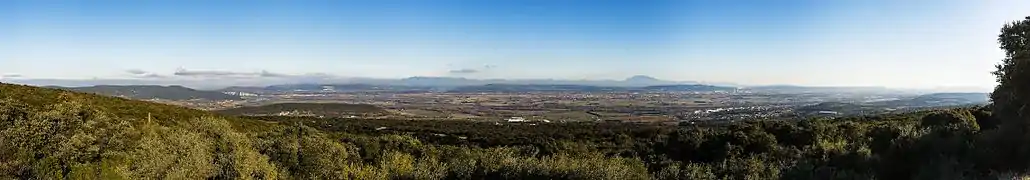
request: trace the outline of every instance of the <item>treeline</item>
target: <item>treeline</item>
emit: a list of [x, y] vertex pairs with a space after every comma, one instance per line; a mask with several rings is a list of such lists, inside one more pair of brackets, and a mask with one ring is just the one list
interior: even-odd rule
[[621, 147], [632, 147], [633, 143], [639, 143], [650, 144], [676, 130], [675, 126], [652, 124], [642, 124], [609, 122], [605, 123], [585, 122], [561, 123], [512, 123], [484, 122], [457, 120], [416, 120], [329, 118], [285, 117], [247, 117], [259, 120], [278, 122], [302, 123], [306, 126], [315, 128], [327, 132], [335, 132], [376, 136], [381, 135], [402, 135], [415, 137], [424, 142], [441, 145], [490, 147], [513, 146], [532, 146], [549, 152], [548, 147], [557, 142], [580, 142], [594, 144], [602, 144], [617, 149]]

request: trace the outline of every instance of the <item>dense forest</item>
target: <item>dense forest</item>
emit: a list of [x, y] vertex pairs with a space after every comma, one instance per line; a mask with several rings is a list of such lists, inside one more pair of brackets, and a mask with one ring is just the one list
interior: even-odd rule
[[792, 119], [757, 121], [717, 125], [681, 126], [605, 123], [504, 124], [451, 121], [365, 120], [301, 117], [235, 117], [172, 106], [75, 92], [18, 85], [0, 84], [0, 179], [977, 179], [1025, 177], [1030, 165], [1030, 102], [1030, 74], [1024, 71], [1030, 61], [1030, 22], [1029, 18], [1004, 26], [999, 41], [1007, 55], [995, 73], [1000, 84], [991, 96], [993, 104], [988, 106], [833, 119]]

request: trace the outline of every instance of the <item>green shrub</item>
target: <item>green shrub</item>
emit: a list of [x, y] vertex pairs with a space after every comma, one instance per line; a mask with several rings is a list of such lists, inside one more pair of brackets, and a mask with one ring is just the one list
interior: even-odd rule
[[979, 131], [980, 128], [972, 114], [965, 110], [958, 109], [954, 110], [938, 111], [922, 117], [920, 126], [935, 129], [945, 129], [949, 131], [967, 131], [974, 132]]

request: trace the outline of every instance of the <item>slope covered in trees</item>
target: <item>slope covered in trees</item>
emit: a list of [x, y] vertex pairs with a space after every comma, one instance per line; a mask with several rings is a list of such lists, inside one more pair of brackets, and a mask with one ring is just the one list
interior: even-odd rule
[[174, 123], [181, 119], [191, 119], [213, 115], [212, 113], [180, 107], [131, 100], [123, 98], [78, 93], [66, 90], [33, 87], [31, 86], [6, 84], [0, 84], [0, 99], [7, 100], [11, 103], [16, 103], [33, 111], [39, 111], [53, 105], [65, 102], [73, 101], [77, 103], [89, 106], [90, 108], [105, 112], [116, 116], [137, 119], [146, 118], [149, 114], [153, 121], [162, 124], [169, 124]]

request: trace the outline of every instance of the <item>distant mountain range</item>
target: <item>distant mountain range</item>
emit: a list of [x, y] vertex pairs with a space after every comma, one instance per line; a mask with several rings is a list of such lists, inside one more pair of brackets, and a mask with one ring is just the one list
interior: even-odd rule
[[349, 83], [354, 84], [394, 85], [405, 86], [444, 87], [472, 86], [494, 84], [529, 85], [570, 85], [593, 86], [635, 87], [662, 85], [689, 84], [697, 84], [697, 82], [689, 81], [672, 81], [662, 80], [649, 76], [637, 75], [621, 80], [567, 80], [545, 79], [473, 79], [450, 77], [412, 77], [400, 79], [351, 79]]
[[449, 77], [414, 77], [399, 79], [377, 79], [361, 78], [351, 79], [344, 83], [294, 84], [273, 85], [264, 87], [229, 87], [219, 91], [262, 92], [307, 91], [329, 91], [342, 92], [365, 91], [414, 91], [419, 92], [438, 91], [461, 92], [531, 92], [554, 91], [581, 91], [585, 92], [616, 91], [729, 91], [738, 89], [755, 92], [778, 93], [864, 93], [915, 94], [911, 91], [897, 90], [881, 87], [848, 87], [783, 85], [742, 87], [738, 86], [703, 84], [692, 81], [673, 81], [663, 80], [648, 76], [639, 75], [620, 80], [565, 80], [543, 79], [514, 80], [498, 79], [473, 79]]
[[950, 106], [963, 105], [986, 104], [990, 101], [988, 93], [934, 93], [930, 94], [922, 95], [909, 99], [890, 101], [878, 102], [874, 104], [881, 105], [897, 106], [908, 107], [935, 106]]
[[879, 112], [885, 112], [898, 109], [922, 109], [936, 107], [951, 107], [960, 106], [981, 105], [989, 103], [989, 95], [986, 93], [935, 93], [931, 94], [920, 95], [910, 98], [886, 101], [881, 101], [865, 103], [824, 102], [818, 104], [800, 107], [796, 109], [798, 112], [807, 113], [816, 113], [822, 111], [831, 111], [843, 114], [857, 114]]
[[63, 89], [80, 92], [100, 94], [103, 95], [129, 98], [136, 99], [155, 99], [178, 100], [204, 99], [209, 100], [240, 100], [241, 98], [237, 96], [228, 95], [220, 92], [212, 91], [204, 91], [196, 90], [180, 86], [166, 86], [144, 85], [118, 86], [119, 85], [102, 85], [98, 86], [78, 87], [67, 87], [49, 86], [49, 88]]
[[295, 85], [276, 85], [264, 87], [231, 87], [219, 90], [225, 92], [240, 92], [257, 93], [280, 92], [457, 92], [467, 93], [480, 92], [508, 93], [519, 92], [608, 92], [631, 91], [641, 92], [642, 91], [661, 91], [665, 92], [678, 91], [694, 92], [715, 91], [732, 91], [738, 89], [733, 87], [728, 87], [704, 85], [669, 85], [634, 87], [605, 86], [546, 84], [493, 84], [450, 87], [408, 86], [396, 85], [343, 84], [334, 85], [332, 84], [297, 84]]
[[989, 93], [934, 93], [932, 94], [928, 94], [924, 95], [914, 98], [914, 100], [927, 101], [947, 101], [951, 100], [956, 101], [962, 101], [976, 103], [987, 103], [990, 99]]
[[436, 91], [459, 92], [537, 92], [560, 91], [580, 91], [587, 92], [610, 91], [709, 91], [732, 90], [737, 88], [701, 85], [691, 81], [670, 81], [662, 80], [648, 76], [639, 75], [620, 80], [564, 80], [542, 79], [515, 80], [497, 79], [474, 79], [447, 77], [414, 77], [399, 79], [375, 79], [361, 78], [351, 79], [347, 83], [325, 84], [295, 84], [273, 85], [262, 87], [254, 87], [238, 86], [230, 87], [219, 90], [225, 92], [229, 91], [240, 92], [320, 92], [324, 91], [341, 92], [370, 91], [387, 91], [391, 92], [406, 91], [421, 92]]
[[901, 89], [891, 89], [883, 87], [837, 87], [815, 86], [778, 85], [766, 86], [744, 86], [731, 83], [715, 83], [691, 81], [675, 81], [665, 80], [643, 75], [638, 75], [619, 80], [570, 80], [548, 79], [473, 79], [457, 77], [431, 77], [419, 76], [399, 79], [326, 77], [312, 78], [284, 78], [216, 80], [194, 79], [49, 79], [4, 79], [3, 82], [41, 86], [52, 86], [75, 87], [103, 85], [174, 85], [223, 91], [240, 91], [244, 92], [267, 91], [286, 91], [290, 90], [311, 91], [323, 91], [327, 85], [336, 91], [442, 91], [469, 86], [500, 85], [557, 85], [636, 88], [651, 86], [690, 85], [706, 85], [722, 87], [734, 87], [754, 92], [789, 93], [908, 93], [917, 94], [937, 92], [963, 92], [956, 91]]
[[354, 84], [423, 87], [448, 88], [463, 86], [472, 86], [492, 84], [543, 85], [574, 85], [595, 86], [638, 87], [660, 85], [698, 84], [698, 82], [690, 81], [675, 81], [661, 80], [650, 76], [639, 75], [620, 80], [569, 80], [547, 79], [473, 79], [457, 77], [430, 77], [420, 76], [398, 79], [366, 78], [346, 78], [338, 77], [315, 79], [249, 79], [227, 80], [183, 79], [4, 79], [3, 82], [41, 86], [81, 87], [85, 86], [108, 85], [179, 85], [197, 88], [212, 89], [223, 89], [229, 87], [239, 88], [244, 87], [257, 87], [300, 84]]
[[665, 85], [636, 87], [614, 86], [573, 85], [557, 84], [493, 84], [450, 87], [410, 86], [396, 85], [343, 84], [337, 85], [326, 84], [324, 85], [314, 84], [298, 84], [296, 85], [278, 85], [263, 87], [232, 87], [220, 90], [224, 92], [240, 92], [257, 93], [280, 92], [443, 92], [466, 93], [506, 93], [529, 92], [699, 92], [722, 91], [732, 91], [738, 89], [734, 87], [728, 87], [704, 85]]
[[[432, 87], [424, 86], [412, 86], [390, 85], [355, 84], [290, 84], [286, 85], [275, 85], [264, 87], [263, 90], [272, 91], [323, 91], [346, 92], [357, 92], [380, 91], [400, 92], [405, 91], [429, 91], [433, 89]], [[232, 89], [231, 87], [226, 89]]]
[[893, 90], [883, 87], [864, 87], [858, 86], [850, 87], [828, 86], [806, 86], [784, 85], [771, 85], [769, 86], [753, 86], [743, 88], [750, 91], [759, 92], [768, 92], [791, 93], [815, 93], [838, 92], [851, 92], [855, 93], [868, 92], [874, 93], [879, 92], [889, 92]]

